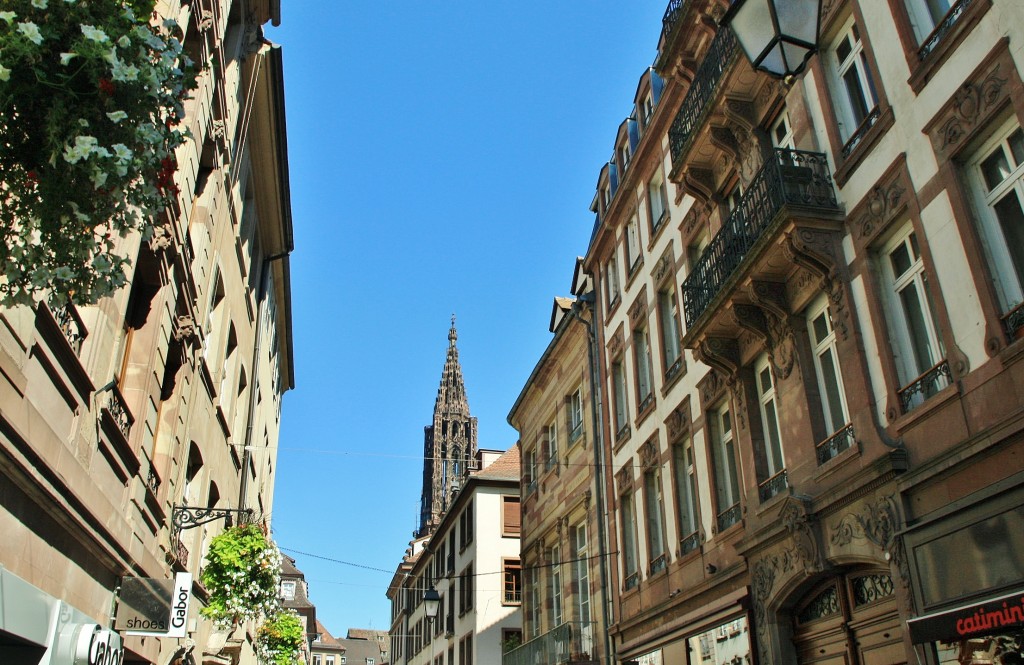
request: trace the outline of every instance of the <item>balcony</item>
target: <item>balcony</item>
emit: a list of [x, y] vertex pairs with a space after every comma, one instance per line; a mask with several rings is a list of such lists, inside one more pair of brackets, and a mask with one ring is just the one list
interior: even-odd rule
[[552, 630], [529, 641], [502, 655], [502, 665], [535, 665], [539, 663], [547, 665], [556, 665], [572, 663], [597, 663], [594, 651], [594, 633], [593, 624], [588, 622], [576, 622], [572, 623], [564, 623]]
[[942, 360], [899, 391], [898, 394], [903, 413], [908, 413], [927, 399], [949, 385], [952, 380], [951, 370], [947, 361]]
[[853, 446], [855, 442], [853, 424], [847, 424], [841, 429], [822, 442], [816, 444], [816, 453], [817, 461], [819, 466], [836, 457]]
[[731, 29], [721, 29], [716, 35], [704, 57], [677, 115], [668, 131], [674, 172], [680, 168], [697, 132], [713, 108], [724, 75], [730, 68], [739, 50], [735, 36]]
[[830, 214], [840, 211], [833, 188], [826, 156], [820, 153], [780, 149], [774, 149], [753, 179], [736, 206], [683, 283], [683, 308], [688, 330], [692, 332], [696, 322], [713, 304], [738, 273], [745, 260], [753, 254], [761, 239], [771, 234], [779, 222], [797, 209], [814, 214], [825, 212]]
[[952, 31], [971, 4], [971, 0], [959, 0], [953, 4], [945, 16], [925, 40], [918, 50], [918, 59], [922, 61], [926, 60], [936, 49], [946, 36]]
[[759, 484], [758, 492], [760, 501], [763, 503], [785, 491], [789, 488], [789, 483], [786, 469], [781, 470]]

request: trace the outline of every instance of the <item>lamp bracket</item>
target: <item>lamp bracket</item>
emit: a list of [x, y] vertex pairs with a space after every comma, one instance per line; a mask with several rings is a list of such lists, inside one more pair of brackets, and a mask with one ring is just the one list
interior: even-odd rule
[[240, 523], [247, 523], [254, 510], [250, 508], [241, 509], [197, 507], [193, 506], [173, 506], [172, 511], [172, 524], [176, 530], [185, 530], [197, 527], [216, 520], [226, 518], [230, 527], [231, 516], [238, 513]]

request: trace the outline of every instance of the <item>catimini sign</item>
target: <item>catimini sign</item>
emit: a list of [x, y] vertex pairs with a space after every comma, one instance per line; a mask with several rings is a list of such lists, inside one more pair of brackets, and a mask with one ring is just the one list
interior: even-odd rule
[[908, 625], [912, 642], [917, 643], [940, 641], [954, 641], [997, 633], [1009, 628], [1024, 626], [1024, 590], [983, 602], [950, 610], [939, 612], [909, 620]]
[[123, 578], [117, 613], [115, 619], [115, 628], [127, 635], [144, 635], [164, 637], [185, 637], [187, 632], [188, 614], [191, 596], [192, 575], [188, 573], [177, 573], [174, 579], [134, 578]]

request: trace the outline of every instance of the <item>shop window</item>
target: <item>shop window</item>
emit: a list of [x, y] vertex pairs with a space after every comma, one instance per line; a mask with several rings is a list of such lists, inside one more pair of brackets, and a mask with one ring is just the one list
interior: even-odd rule
[[738, 617], [698, 634], [689, 636], [686, 640], [687, 648], [693, 659], [689, 662], [699, 665], [746, 663], [752, 662], [751, 647], [746, 617]]

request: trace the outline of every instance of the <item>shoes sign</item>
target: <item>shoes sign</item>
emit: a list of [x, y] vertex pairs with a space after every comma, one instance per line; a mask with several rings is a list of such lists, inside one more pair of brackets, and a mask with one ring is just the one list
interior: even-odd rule
[[176, 573], [174, 579], [143, 578], [131, 577], [122, 578], [121, 590], [114, 628], [125, 635], [140, 635], [166, 637], [186, 637], [191, 596], [192, 577], [191, 573]]

